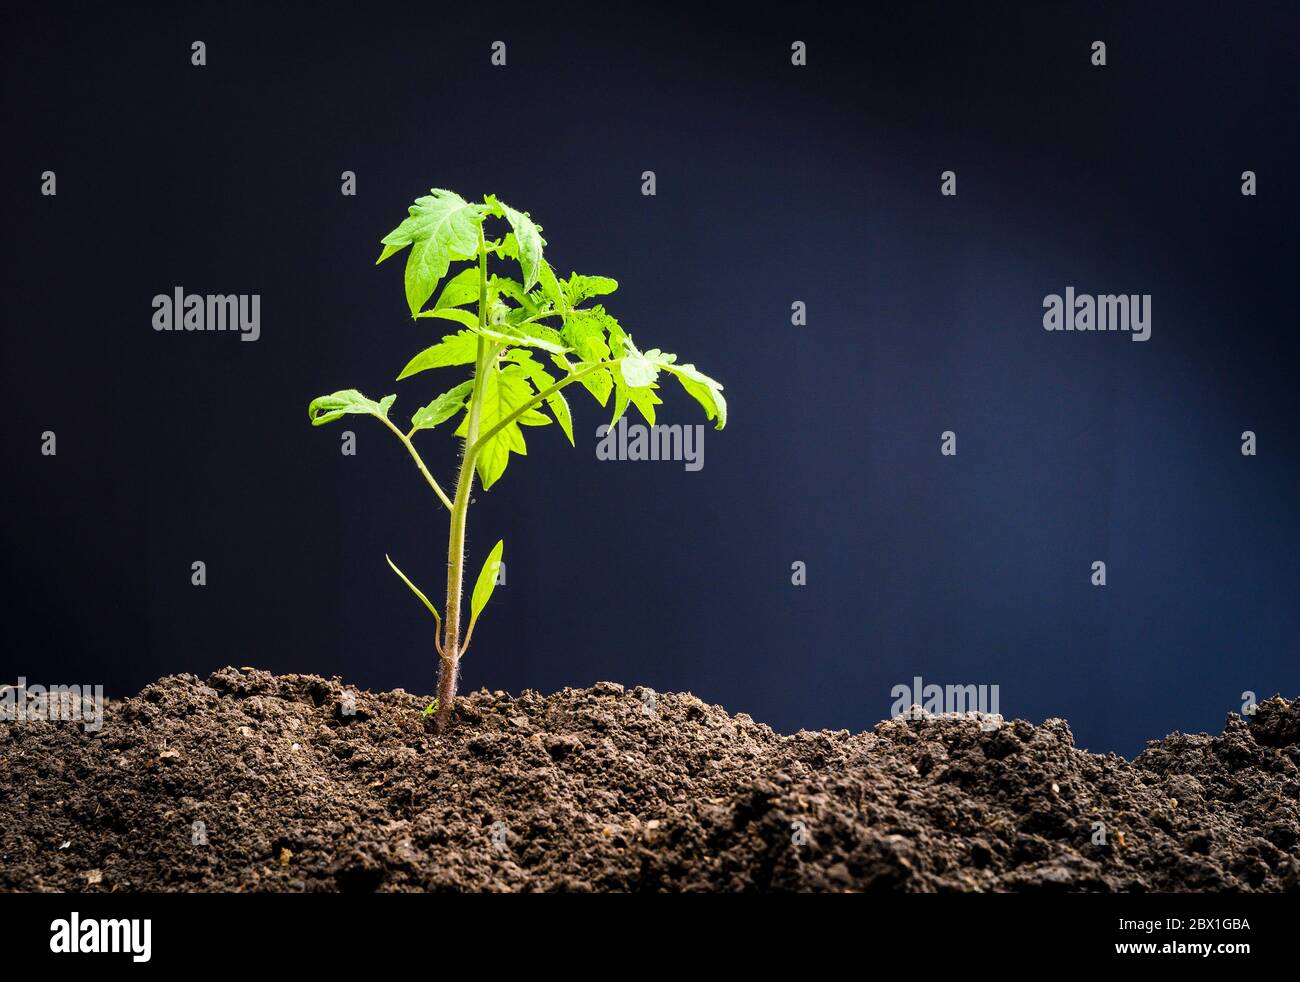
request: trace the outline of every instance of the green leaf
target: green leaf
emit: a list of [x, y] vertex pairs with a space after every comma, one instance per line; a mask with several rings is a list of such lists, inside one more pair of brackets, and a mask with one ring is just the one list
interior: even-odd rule
[[561, 429], [572, 446], [576, 446], [573, 433], [573, 427], [571, 413], [567, 401], [562, 392], [556, 392], [547, 397], [546, 401]]
[[504, 217], [512, 227], [516, 245], [518, 259], [524, 278], [524, 290], [529, 292], [538, 281], [545, 240], [540, 236], [541, 229], [531, 219], [527, 213], [517, 211], [504, 203], [489, 196], [489, 205], [494, 207], [494, 213]]
[[503, 259], [513, 259], [517, 261], [519, 257], [519, 246], [513, 232], [506, 234], [499, 243], [496, 243], [492, 250], [499, 257]]
[[[525, 349], [516, 349], [508, 356], [524, 370], [539, 393], [555, 384], [556, 379], [547, 372], [542, 366], [532, 359], [530, 352]], [[571, 412], [563, 393], [558, 391], [547, 397], [546, 403], [571, 445], [576, 446], [573, 434]]]
[[618, 363], [622, 380], [629, 388], [641, 388], [650, 386], [655, 382], [659, 373], [659, 366], [633, 348], [632, 353], [624, 356]]
[[629, 360], [625, 358], [616, 364], [612, 372], [615, 386], [615, 395], [614, 414], [611, 421], [611, 427], [623, 415], [629, 403], [636, 406], [648, 423], [654, 426], [656, 417], [654, 406], [663, 403], [653, 390], [658, 387], [652, 382], [648, 385], [634, 387], [628, 384], [623, 370]]
[[539, 269], [539, 281], [543, 294], [554, 306], [557, 310], [564, 311], [568, 306], [562, 287], [549, 263], [543, 260]]
[[435, 310], [451, 307], [458, 307], [465, 304], [478, 301], [480, 290], [479, 271], [477, 267], [471, 267], [461, 271], [445, 284], [435, 304]]
[[381, 262], [407, 245], [411, 246], [405, 272], [405, 288], [408, 305], [413, 316], [429, 298], [438, 282], [445, 276], [452, 261], [470, 258], [477, 253], [479, 228], [488, 209], [485, 205], [468, 203], [454, 192], [434, 188], [430, 195], [419, 198], [410, 206], [408, 218], [381, 240], [385, 248], [380, 258]]
[[519, 306], [518, 313], [526, 317], [531, 317], [538, 312], [539, 306], [533, 293], [529, 293], [518, 281], [511, 278], [493, 275], [491, 279], [491, 285], [500, 295], [508, 297], [516, 302]]
[[468, 630], [471, 631], [480, 614], [490, 599], [495, 589], [503, 550], [503, 540], [499, 540], [490, 552], [481, 569], [471, 596], [471, 616]]
[[581, 360], [591, 362], [601, 361], [609, 357], [611, 351], [605, 340], [608, 318], [600, 307], [590, 309], [570, 311], [564, 314], [561, 333], [564, 339]]
[[520, 303], [528, 302], [529, 293], [524, 289], [523, 285], [513, 278], [493, 274], [490, 279], [490, 283], [495, 287], [500, 295], [508, 296]]
[[[702, 405], [709, 420], [717, 419], [716, 429], [720, 430], [725, 427], [727, 419], [727, 405], [722, 393], [723, 386], [711, 378], [698, 371], [693, 364], [681, 364], [661, 363], [661, 368], [675, 376], [686, 391]], [[655, 352], [647, 352], [648, 357]]]
[[538, 324], [532, 324], [520, 328], [504, 327], [500, 329], [488, 328], [476, 328], [477, 332], [482, 336], [508, 346], [535, 347], [553, 354], [561, 354], [572, 350], [563, 344], [563, 338], [554, 330]]
[[632, 404], [636, 406], [648, 423], [653, 426], [656, 420], [654, 406], [662, 404], [662, 400], [654, 392], [654, 386], [645, 388], [630, 388], [626, 390]]
[[565, 293], [570, 307], [575, 307], [586, 300], [593, 297], [613, 293], [618, 289], [617, 281], [609, 277], [580, 275], [574, 272], [564, 284]]
[[308, 409], [311, 425], [319, 426], [337, 419], [347, 414], [368, 414], [386, 418], [389, 409], [395, 400], [396, 395], [389, 395], [377, 402], [369, 399], [353, 388], [339, 391], [312, 400]]
[[549, 425], [552, 421], [546, 414], [535, 408], [531, 408], [520, 415], [517, 421], [519, 425], [538, 426]]
[[437, 397], [426, 406], [418, 410], [412, 417], [412, 427], [416, 430], [420, 430], [433, 428], [449, 419], [463, 408], [474, 387], [474, 380], [470, 379]]
[[396, 379], [401, 380], [419, 372], [434, 368], [471, 364], [477, 361], [478, 338], [475, 333], [468, 331], [460, 331], [453, 335], [444, 336], [442, 342], [425, 349], [414, 357], [405, 367]]
[[[507, 416], [531, 402], [535, 394], [521, 367], [510, 363], [501, 369], [489, 368], [482, 378], [483, 391], [480, 406], [480, 435], [484, 434]], [[514, 420], [483, 444], [478, 451], [475, 463], [484, 491], [489, 490], [505, 471], [510, 452], [526, 455], [526, 447], [519, 427], [521, 420]], [[464, 437], [468, 436], [468, 413], [466, 413], [454, 435]]]
[[628, 337], [626, 344], [628, 352], [618, 363], [618, 372], [629, 387], [628, 399], [639, 406], [645, 415], [646, 407], [640, 404], [632, 394], [638, 390], [632, 387], [632, 381], [643, 381], [647, 376], [647, 363], [653, 372], [665, 371], [675, 376], [685, 390], [703, 406], [709, 420], [717, 419], [716, 428], [720, 430], [725, 427], [727, 416], [727, 404], [722, 394], [723, 386], [715, 380], [698, 371], [693, 364], [676, 364], [676, 355], [655, 349], [639, 353]]
[[433, 616], [440, 627], [441, 625], [441, 619], [438, 612], [432, 603], [428, 599], [397, 566], [386, 553], [385, 556], [388, 564], [396, 574], [423, 603]]
[[[602, 407], [606, 405], [613, 387], [613, 382], [607, 369], [602, 368], [581, 377], [579, 381], [592, 395]], [[576, 374], [592, 366], [591, 362], [579, 362], [571, 367], [571, 374]], [[565, 368], [563, 364], [557, 367]]]
[[454, 307], [443, 307], [445, 308], [422, 311], [415, 315], [418, 318], [437, 318], [451, 320], [470, 328], [478, 328], [478, 317], [469, 311]]

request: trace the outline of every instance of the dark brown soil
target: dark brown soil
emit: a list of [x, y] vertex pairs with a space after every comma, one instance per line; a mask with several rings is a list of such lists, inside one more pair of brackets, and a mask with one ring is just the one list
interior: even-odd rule
[[108, 708], [102, 731], [90, 734], [74, 723], [0, 723], [0, 891], [800, 890], [1007, 891], [1300, 891], [1300, 701], [1268, 700], [1248, 721], [1230, 713], [1222, 736], [1173, 734], [1131, 761], [1077, 750], [1065, 721], [1007, 722], [986, 730], [970, 719], [892, 720], [867, 733], [803, 732], [788, 736], [685, 694], [660, 694], [648, 713], [645, 692], [607, 683], [548, 696], [479, 692], [464, 699], [446, 736], [430, 733], [420, 713], [429, 699], [402, 692], [355, 693], [355, 715], [346, 715], [341, 681], [227, 668], [208, 678], [169, 677]]

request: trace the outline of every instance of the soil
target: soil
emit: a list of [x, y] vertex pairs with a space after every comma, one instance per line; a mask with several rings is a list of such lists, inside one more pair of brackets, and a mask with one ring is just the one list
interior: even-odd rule
[[607, 682], [550, 696], [481, 691], [462, 698], [449, 731], [436, 735], [422, 716], [428, 697], [350, 690], [337, 679], [226, 668], [204, 680], [186, 675], [164, 678], [131, 699], [110, 702], [98, 733], [71, 722], [0, 723], [0, 891], [1087, 891], [1299, 891], [1300, 883], [1300, 700], [1268, 699], [1247, 720], [1230, 713], [1221, 736], [1172, 734], [1131, 761], [1077, 750], [1067, 723], [929, 718], [885, 721], [869, 732], [805, 732], [787, 735], [686, 694], [656, 694]]

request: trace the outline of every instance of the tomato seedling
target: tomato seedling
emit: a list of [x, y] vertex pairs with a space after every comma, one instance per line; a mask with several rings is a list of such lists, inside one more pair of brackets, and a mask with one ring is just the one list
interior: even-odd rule
[[[607, 277], [575, 274], [561, 281], [543, 255], [542, 229], [527, 215], [488, 195], [480, 202], [468, 202], [453, 192], [436, 188], [410, 206], [408, 217], [383, 239], [378, 264], [409, 247], [404, 278], [407, 303], [414, 318], [450, 321], [462, 328], [415, 355], [396, 377], [399, 381], [435, 368], [472, 365], [471, 376], [413, 413], [409, 430], [401, 428], [389, 417], [396, 395], [373, 400], [350, 388], [314, 399], [308, 407], [311, 425], [321, 425], [349, 414], [368, 414], [383, 422], [401, 443], [449, 514], [445, 619], [422, 591], [388, 558], [389, 565], [435, 618], [439, 672], [435, 716], [439, 730], [451, 719], [460, 660], [468, 649], [478, 619], [495, 586], [504, 543], [498, 541], [487, 557], [471, 595], [469, 621], [462, 638], [461, 614], [467, 513], [476, 471], [486, 491], [503, 475], [511, 454], [525, 454], [523, 427], [557, 423], [572, 445], [574, 441], [570, 409], [562, 390], [578, 382], [604, 407], [613, 398], [612, 426], [632, 404], [654, 426], [660, 374], [674, 376], [722, 430], [728, 410], [719, 383], [660, 349], [638, 350], [631, 337], [601, 305], [582, 306], [594, 298], [614, 293], [618, 283]], [[460, 415], [455, 435], [464, 440], [453, 496], [442, 489], [412, 443], [415, 436]], [[520, 279], [489, 272], [489, 259], [517, 262]], [[458, 261], [472, 264], [447, 279], [431, 309], [425, 305]], [[484, 228], [489, 219], [504, 220], [500, 238], [490, 238]]]

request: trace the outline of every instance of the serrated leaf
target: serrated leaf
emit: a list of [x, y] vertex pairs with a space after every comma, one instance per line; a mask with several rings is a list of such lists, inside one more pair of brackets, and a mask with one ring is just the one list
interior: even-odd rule
[[[490, 368], [482, 378], [483, 391], [480, 404], [479, 431], [481, 437], [507, 416], [531, 402], [535, 394], [522, 369], [517, 365], [510, 364], [500, 369]], [[490, 489], [505, 471], [510, 452], [526, 455], [526, 448], [522, 434], [519, 429], [519, 420], [514, 420], [481, 445], [477, 453], [475, 465], [485, 491]], [[461, 437], [468, 436], [468, 412], [454, 434]]]
[[396, 395], [385, 396], [377, 402], [369, 399], [354, 389], [338, 390], [328, 395], [318, 397], [309, 404], [309, 420], [313, 426], [319, 426], [337, 419], [347, 414], [368, 414], [386, 418], [389, 409], [395, 401]]
[[711, 378], [698, 371], [692, 364], [678, 365], [661, 361], [660, 367], [675, 376], [686, 391], [702, 405], [709, 420], [717, 419], [716, 429], [720, 430], [725, 427], [727, 419], [727, 405], [722, 393], [723, 386]]
[[469, 311], [454, 307], [445, 307], [440, 309], [435, 309], [422, 311], [415, 315], [419, 319], [436, 318], [454, 321], [470, 328], [478, 328], [478, 317]]
[[412, 427], [416, 430], [420, 430], [433, 428], [449, 419], [464, 407], [473, 390], [475, 380], [471, 379], [438, 396], [426, 406], [418, 410], [412, 417]]
[[419, 372], [434, 368], [476, 363], [479, 339], [475, 333], [468, 331], [460, 331], [453, 335], [444, 336], [440, 343], [427, 348], [411, 359], [396, 379], [401, 380]]
[[633, 348], [631, 353], [626, 355], [618, 362], [619, 370], [623, 383], [630, 388], [643, 388], [651, 385], [656, 381], [660, 368], [653, 362]]
[[607, 319], [600, 307], [587, 310], [575, 310], [564, 313], [561, 333], [565, 341], [574, 351], [581, 360], [591, 362], [602, 361], [609, 357], [610, 350], [605, 340]]
[[651, 425], [655, 424], [656, 416], [654, 407], [663, 403], [653, 390], [658, 387], [652, 383], [646, 386], [638, 387], [629, 386], [624, 379], [621, 370], [626, 360], [617, 364], [612, 372], [614, 380], [615, 392], [614, 412], [611, 422], [611, 427], [624, 413], [629, 403], [636, 406], [642, 415]]
[[434, 188], [430, 195], [418, 198], [410, 208], [408, 218], [381, 240], [385, 247], [380, 262], [407, 245], [411, 246], [404, 277], [408, 305], [413, 315], [419, 311], [447, 271], [452, 261], [469, 258], [477, 253], [478, 230], [488, 208], [480, 204], [470, 204], [453, 192]]
[[531, 290], [538, 281], [545, 242], [540, 233], [540, 228], [532, 220], [527, 213], [517, 211], [499, 200], [490, 199], [495, 206], [498, 213], [508, 221], [512, 228], [515, 240], [518, 260], [523, 274], [525, 291]]
[[564, 289], [569, 305], [575, 307], [586, 300], [593, 297], [613, 293], [618, 289], [618, 282], [610, 277], [581, 275], [574, 272], [564, 284]]
[[490, 552], [480, 571], [471, 596], [471, 616], [468, 630], [471, 631], [479, 616], [489, 601], [495, 589], [503, 551], [503, 540], [499, 540]]

